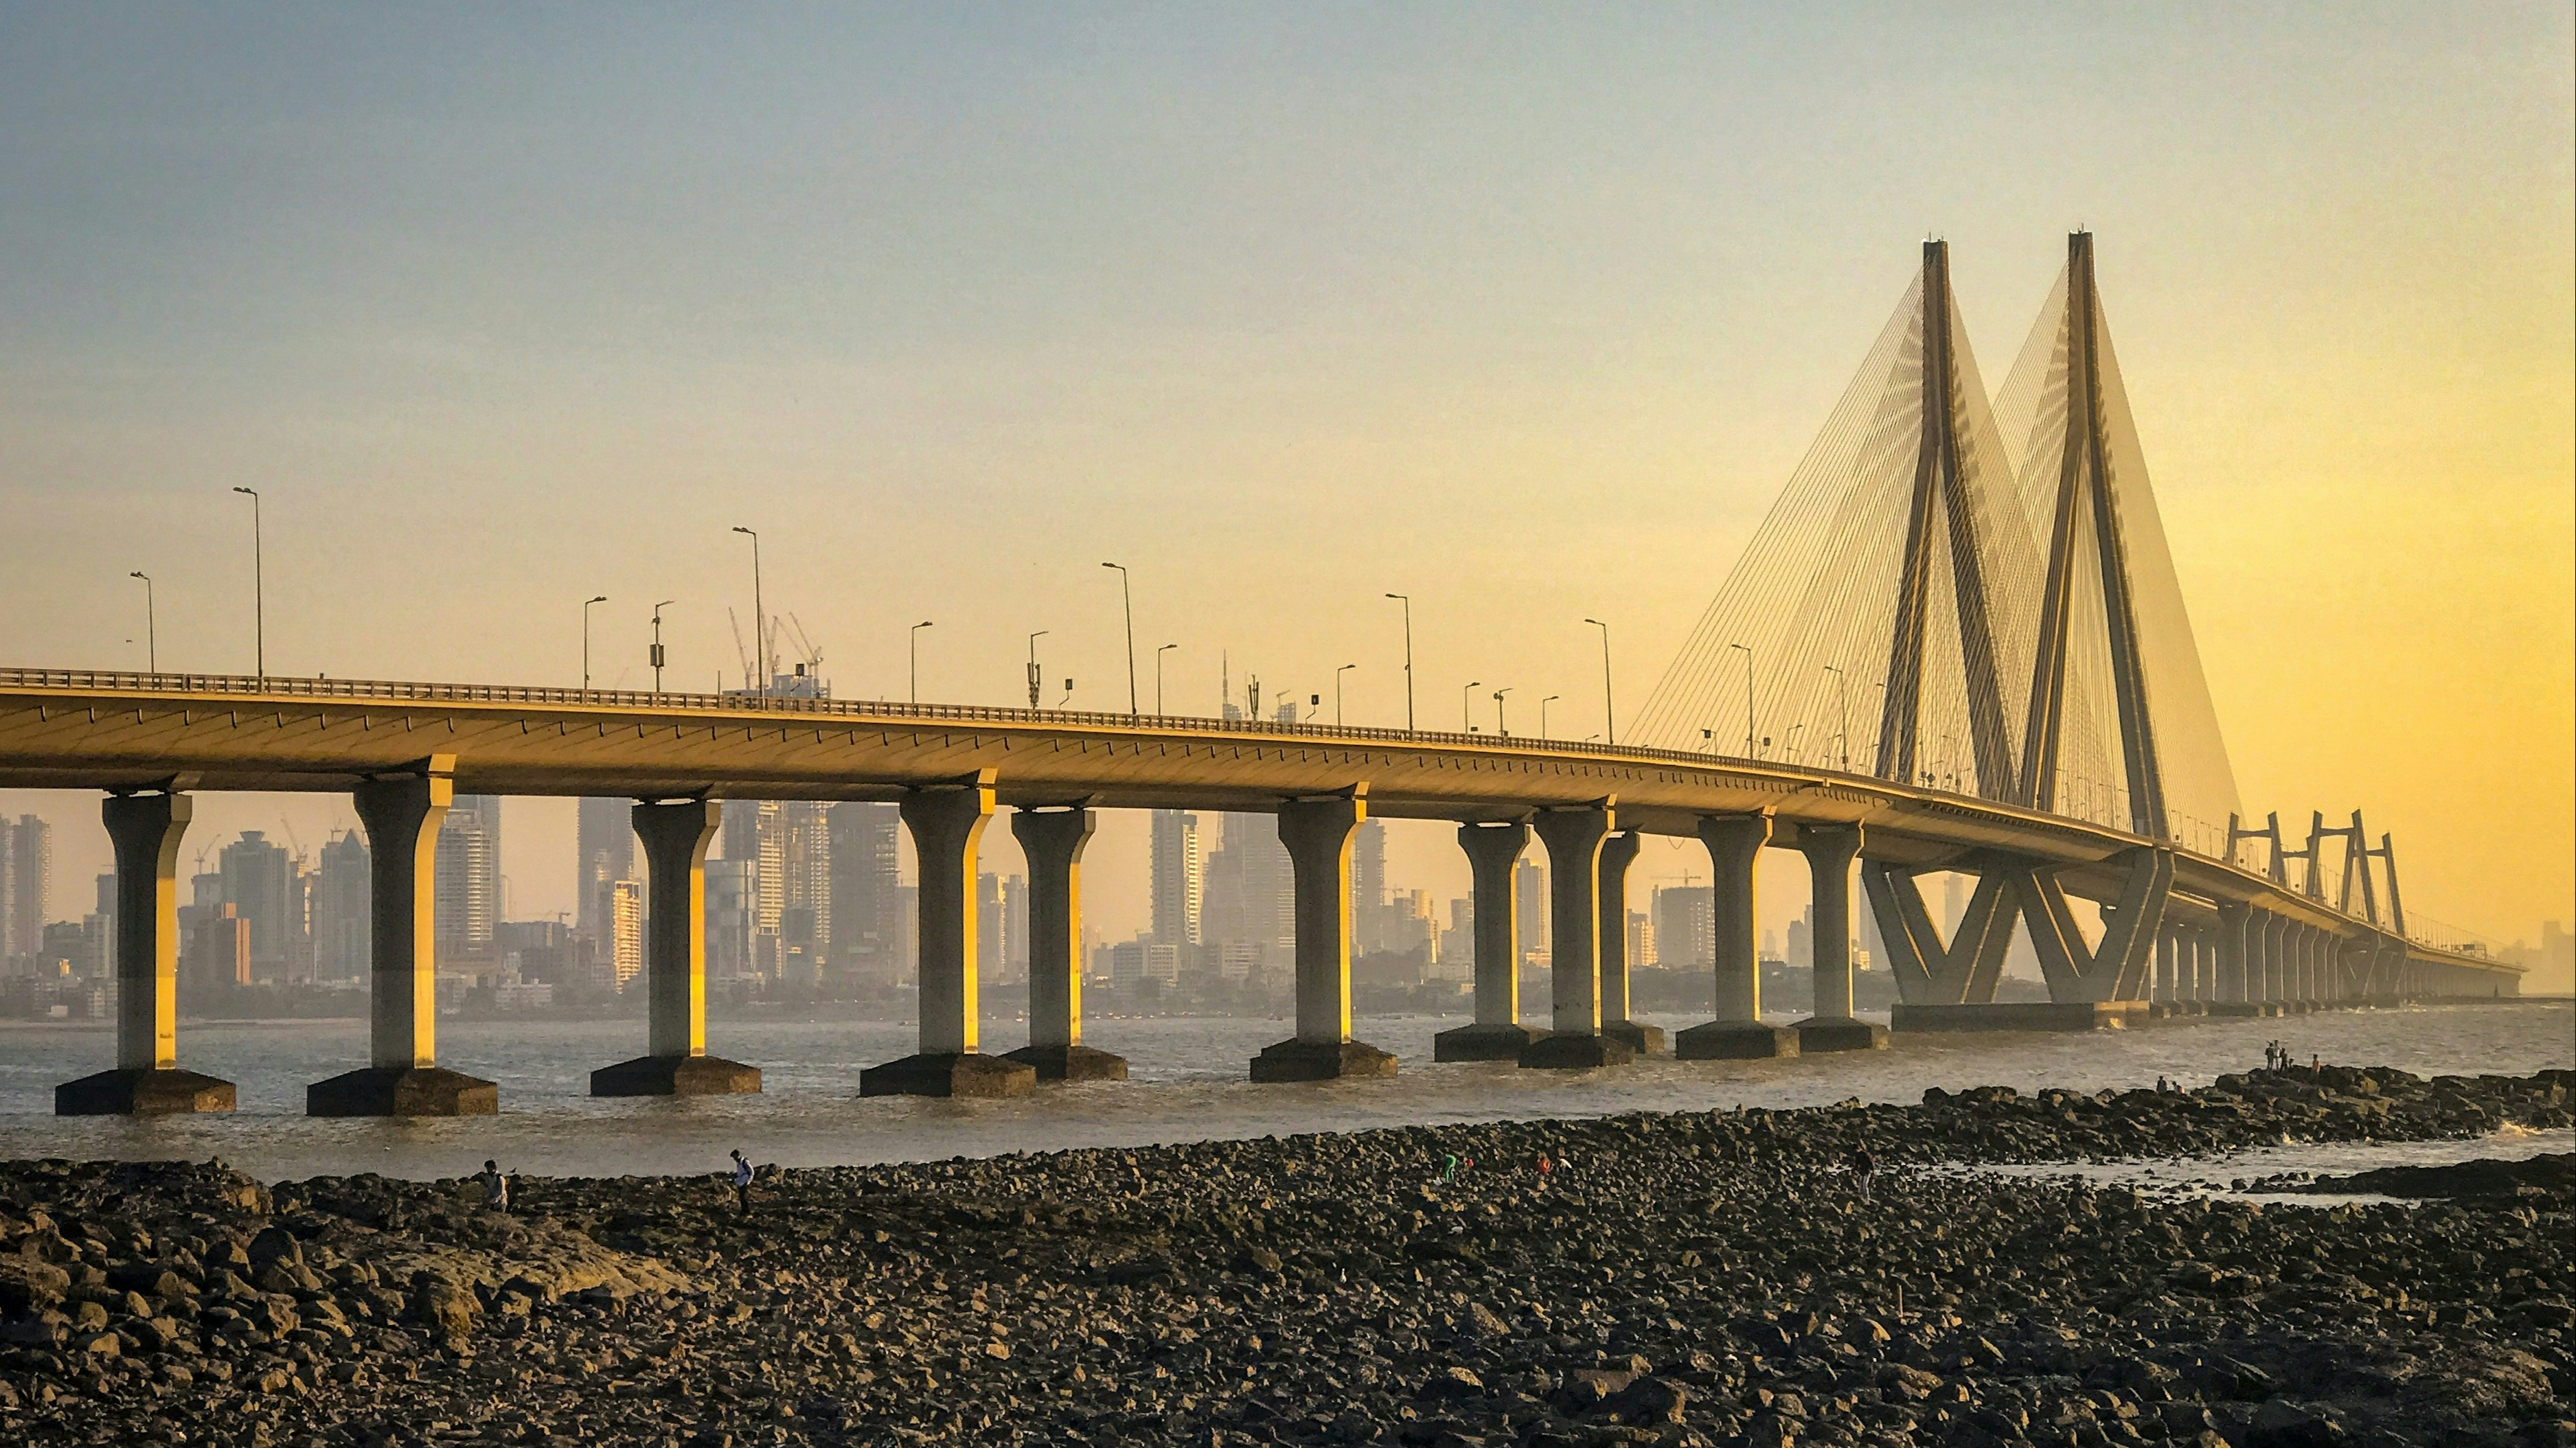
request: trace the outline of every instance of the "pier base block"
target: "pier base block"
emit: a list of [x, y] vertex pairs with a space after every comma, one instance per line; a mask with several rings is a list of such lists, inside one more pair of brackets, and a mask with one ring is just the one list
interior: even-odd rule
[[1038, 1076], [1031, 1067], [1019, 1061], [977, 1053], [920, 1053], [862, 1071], [860, 1094], [864, 1097], [899, 1095], [942, 1097], [998, 1098], [1025, 1095], [1033, 1090]]
[[760, 1068], [709, 1056], [644, 1056], [593, 1071], [589, 1086], [593, 1097], [686, 1096], [756, 1094], [763, 1088]]
[[393, 1117], [496, 1115], [498, 1108], [497, 1086], [492, 1082], [443, 1068], [370, 1068], [353, 1071], [307, 1086], [307, 1115], [322, 1117], [388, 1116]]
[[57, 1116], [187, 1114], [235, 1110], [235, 1085], [227, 1081], [179, 1068], [129, 1068], [101, 1072], [57, 1086], [55, 1096]]
[[1675, 1056], [1682, 1060], [1759, 1059], [1798, 1056], [1802, 1047], [1798, 1028], [1755, 1022], [1713, 1021], [1682, 1030], [1674, 1039]]
[[1518, 1056], [1518, 1065], [1526, 1069], [1587, 1069], [1630, 1064], [1634, 1059], [1636, 1052], [1624, 1042], [1606, 1034], [1584, 1035], [1552, 1034], [1529, 1044]]
[[1397, 1074], [1396, 1056], [1361, 1042], [1321, 1043], [1291, 1039], [1268, 1046], [1250, 1062], [1250, 1079], [1257, 1083], [1299, 1082], [1357, 1077], [1391, 1077]]
[[1031, 1045], [1005, 1053], [1004, 1059], [1031, 1066], [1040, 1082], [1071, 1082], [1128, 1079], [1129, 1065], [1124, 1057], [1080, 1045]]
[[1516, 1060], [1528, 1044], [1547, 1035], [1546, 1031], [1513, 1024], [1480, 1024], [1460, 1027], [1440, 1032], [1434, 1038], [1434, 1061], [1441, 1062]]
[[1885, 1049], [1888, 1043], [1888, 1028], [1849, 1017], [1837, 1018], [1812, 1017], [1796, 1024], [1802, 1054]]
[[1666, 1047], [1666, 1035], [1662, 1028], [1628, 1021], [1604, 1021], [1600, 1027], [1600, 1033], [1603, 1037], [1623, 1043], [1636, 1055], [1661, 1055]]
[[2138, 1002], [2016, 1002], [1973, 1004], [1923, 1004], [1899, 1002], [1892, 1010], [1892, 1027], [1904, 1032], [2076, 1032], [2119, 1029], [2143, 1025], [2151, 1013], [2149, 1005]]

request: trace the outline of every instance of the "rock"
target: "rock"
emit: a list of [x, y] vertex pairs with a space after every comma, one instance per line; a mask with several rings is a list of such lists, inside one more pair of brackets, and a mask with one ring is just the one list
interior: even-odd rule
[[461, 1340], [470, 1334], [481, 1311], [481, 1304], [471, 1291], [447, 1279], [425, 1276], [415, 1285], [410, 1304], [410, 1320], [431, 1328], [449, 1340]]
[[1475, 1372], [1463, 1366], [1452, 1365], [1437, 1370], [1426, 1379], [1418, 1395], [1426, 1400], [1450, 1402], [1483, 1396], [1486, 1385]]
[[25, 1314], [61, 1303], [71, 1286], [71, 1276], [60, 1268], [36, 1256], [9, 1253], [0, 1255], [0, 1313]]

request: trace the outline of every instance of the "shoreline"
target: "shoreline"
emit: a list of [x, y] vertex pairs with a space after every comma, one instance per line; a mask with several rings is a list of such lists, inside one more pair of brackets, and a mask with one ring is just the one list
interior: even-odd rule
[[[1505, 1122], [763, 1173], [747, 1219], [715, 1176], [524, 1179], [514, 1214], [486, 1211], [473, 1184], [339, 1176], [265, 1186], [216, 1165], [15, 1162], [0, 1165], [0, 1426], [25, 1441], [327, 1442], [1348, 1443], [1479, 1445], [2099, 1442], [2259, 1444], [2420, 1439], [2523, 1446], [2558, 1430], [2570, 1371], [2572, 1204], [2564, 1189], [2409, 1205], [2282, 1207], [1918, 1167], [2198, 1155], [2289, 1140], [2412, 1141], [2569, 1126], [2576, 1073], [2418, 1079], [2387, 1069], [2233, 1075], [2196, 1092], [1927, 1091], [1924, 1103]], [[1865, 1199], [1849, 1165], [1863, 1142], [1880, 1168]]]

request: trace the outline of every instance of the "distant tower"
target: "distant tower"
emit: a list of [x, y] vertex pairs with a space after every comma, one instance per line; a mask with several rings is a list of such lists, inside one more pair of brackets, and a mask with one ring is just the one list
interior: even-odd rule
[[1182, 948], [1195, 947], [1201, 942], [1204, 881], [1196, 817], [1182, 811], [1158, 810], [1151, 815], [1151, 924], [1155, 943]]

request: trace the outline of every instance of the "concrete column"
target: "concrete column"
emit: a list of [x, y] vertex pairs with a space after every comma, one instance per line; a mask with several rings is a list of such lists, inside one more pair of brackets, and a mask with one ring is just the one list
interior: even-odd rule
[[1006, 1055], [1034, 1069], [1039, 1080], [1126, 1080], [1129, 1066], [1124, 1058], [1082, 1044], [1080, 860], [1096, 825], [1094, 811], [1084, 808], [1015, 809], [1011, 827], [1027, 861], [1030, 956], [1029, 995], [1029, 1045]]
[[1607, 836], [1600, 849], [1597, 892], [1601, 1034], [1624, 1044], [1638, 1054], [1660, 1053], [1664, 1048], [1664, 1034], [1661, 1028], [1634, 1023], [1630, 1018], [1630, 962], [1628, 948], [1626, 878], [1642, 845], [1643, 835], [1629, 829]]
[[1860, 825], [1800, 827], [1798, 847], [1807, 860], [1811, 877], [1810, 944], [1813, 962], [1814, 1010], [1810, 1019], [1799, 1023], [1802, 1053], [1885, 1048], [1886, 1028], [1855, 1019], [1852, 1006], [1851, 866], [1864, 844]]
[[1553, 1003], [1552, 1034], [1524, 1049], [1518, 1061], [1525, 1067], [1574, 1069], [1621, 1064], [1633, 1058], [1633, 1048], [1602, 1035], [1599, 974], [1601, 961], [1599, 882], [1603, 845], [1615, 827], [1614, 803], [1606, 800], [1593, 805], [1542, 811], [1536, 818], [1536, 830], [1547, 849], [1550, 879], [1550, 974]]
[[995, 772], [987, 769], [949, 784], [906, 789], [898, 812], [914, 843], [917, 862], [917, 986], [920, 1049], [913, 1055], [862, 1071], [861, 1096], [999, 1097], [1025, 1094], [1035, 1086], [1036, 1072], [1025, 1063], [981, 1053], [976, 898], [980, 839], [995, 807]]
[[108, 797], [102, 809], [116, 864], [115, 939], [118, 1014], [115, 1067], [56, 1087], [57, 1115], [147, 1115], [234, 1110], [236, 1089], [227, 1081], [176, 1068], [177, 872], [180, 842], [192, 815], [192, 800], [176, 792]]
[[591, 1073], [591, 1093], [598, 1097], [751, 1094], [761, 1090], [759, 1069], [705, 1054], [705, 975], [704, 870], [706, 854], [721, 822], [721, 804], [710, 799], [671, 803], [637, 803], [631, 821], [645, 853], [648, 898], [645, 968], [648, 1010], [648, 1054]]
[[2284, 916], [2269, 912], [2259, 912], [2251, 933], [2258, 946], [2258, 975], [2261, 985], [2258, 1001], [2269, 1008], [2265, 1014], [2281, 1015], [2280, 1007], [2287, 1001], [2287, 984], [2286, 939], [2288, 922]]
[[454, 797], [454, 755], [433, 756], [418, 774], [369, 780], [353, 790], [353, 803], [369, 844], [371, 905], [370, 1066], [308, 1086], [308, 1114], [319, 1116], [434, 1116], [490, 1114], [498, 1110], [495, 1084], [436, 1066], [435, 849], [441, 822]]
[[2204, 1006], [2219, 1000], [2217, 961], [2218, 953], [2218, 932], [2215, 926], [2205, 926], [2194, 933], [2195, 1000]]
[[1396, 1057], [1350, 1037], [1349, 855], [1352, 834], [1366, 817], [1364, 784], [1345, 795], [1289, 800], [1279, 807], [1279, 835], [1290, 857], [1294, 879], [1296, 1036], [1266, 1048], [1251, 1062], [1251, 1079], [1259, 1083], [1396, 1075]]
[[1510, 822], [1460, 825], [1457, 838], [1471, 865], [1474, 917], [1474, 1024], [1437, 1033], [1434, 1040], [1435, 1061], [1512, 1060], [1539, 1034], [1520, 1024], [1519, 966], [1522, 951], [1513, 888], [1513, 872], [1531, 833], [1525, 821]]
[[2249, 1013], [2237, 1008], [2252, 1003], [2251, 906], [2240, 902], [2221, 902], [2217, 908], [2218, 919], [2214, 935], [2215, 1003], [2226, 1008], [2217, 1014], [2238, 1015]]
[[1711, 816], [1700, 819], [1697, 832], [1710, 856], [1713, 912], [1712, 948], [1715, 976], [1715, 1015], [1712, 1021], [1686, 1029], [1674, 1039], [1675, 1054], [1682, 1059], [1741, 1059], [1796, 1055], [1800, 1036], [1795, 1028], [1762, 1023], [1755, 888], [1758, 859], [1774, 828], [1771, 815]]
[[2153, 979], [2150, 989], [2150, 1000], [2169, 1003], [2177, 998], [2176, 981], [2177, 977], [2178, 931], [2173, 928], [2159, 931]]

